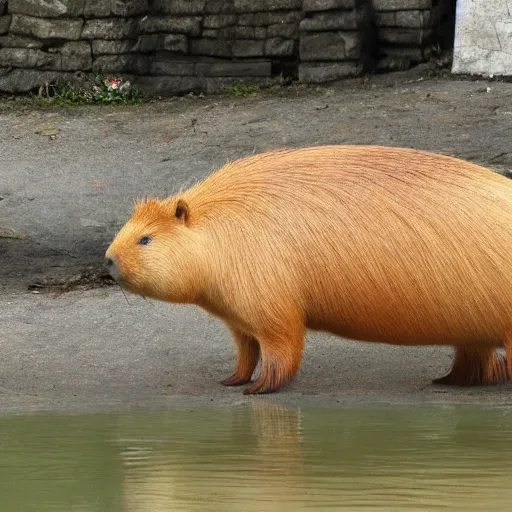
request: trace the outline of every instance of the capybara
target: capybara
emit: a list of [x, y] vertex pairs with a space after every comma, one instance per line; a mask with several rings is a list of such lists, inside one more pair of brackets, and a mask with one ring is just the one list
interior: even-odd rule
[[[455, 359], [449, 374], [433, 382], [460, 385], [488, 384], [506, 382], [512, 374], [512, 181], [496, 172], [452, 157], [404, 148], [348, 145], [287, 149], [255, 155], [232, 162], [183, 192], [161, 200], [150, 198], [136, 204], [134, 213], [115, 238], [105, 255], [112, 275], [122, 287], [135, 294], [169, 302], [195, 304], [226, 322], [239, 349], [236, 372], [221, 383], [228, 386], [248, 383], [261, 356], [261, 375], [244, 394], [274, 392], [295, 376], [301, 363], [306, 329], [326, 331], [353, 340], [404, 345], [447, 345], [455, 347]], [[504, 347], [506, 357], [496, 350]]]

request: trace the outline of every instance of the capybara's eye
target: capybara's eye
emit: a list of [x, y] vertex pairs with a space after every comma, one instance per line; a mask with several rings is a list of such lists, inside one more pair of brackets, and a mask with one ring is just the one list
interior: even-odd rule
[[145, 236], [141, 238], [138, 243], [141, 245], [145, 246], [149, 245], [152, 239], [150, 236]]

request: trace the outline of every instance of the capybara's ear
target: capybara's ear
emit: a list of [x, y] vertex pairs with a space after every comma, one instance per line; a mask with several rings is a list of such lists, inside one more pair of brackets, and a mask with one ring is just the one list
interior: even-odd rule
[[176, 206], [175, 215], [178, 219], [184, 222], [188, 222], [190, 212], [189, 211], [189, 207], [187, 203], [187, 202], [182, 199], [179, 199]]

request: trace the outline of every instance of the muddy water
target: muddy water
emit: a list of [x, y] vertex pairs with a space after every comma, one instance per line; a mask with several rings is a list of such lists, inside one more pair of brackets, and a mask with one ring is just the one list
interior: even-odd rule
[[0, 511], [5, 512], [45, 511], [88, 512], [260, 511], [423, 511], [508, 511], [512, 509], [512, 410], [451, 407], [437, 408], [411, 407], [320, 409], [288, 409], [256, 401], [252, 405], [232, 408], [86, 415], [35, 415], [0, 418]]

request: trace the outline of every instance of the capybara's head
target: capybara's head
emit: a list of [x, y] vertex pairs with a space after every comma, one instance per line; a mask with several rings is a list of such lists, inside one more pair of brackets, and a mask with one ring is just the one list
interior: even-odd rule
[[149, 199], [136, 203], [133, 215], [120, 230], [107, 250], [105, 255], [110, 274], [121, 287], [135, 294], [160, 300], [176, 302], [187, 302], [192, 299], [199, 280], [194, 255], [197, 251], [192, 230], [189, 225], [189, 208], [185, 201], [173, 198], [163, 200]]

